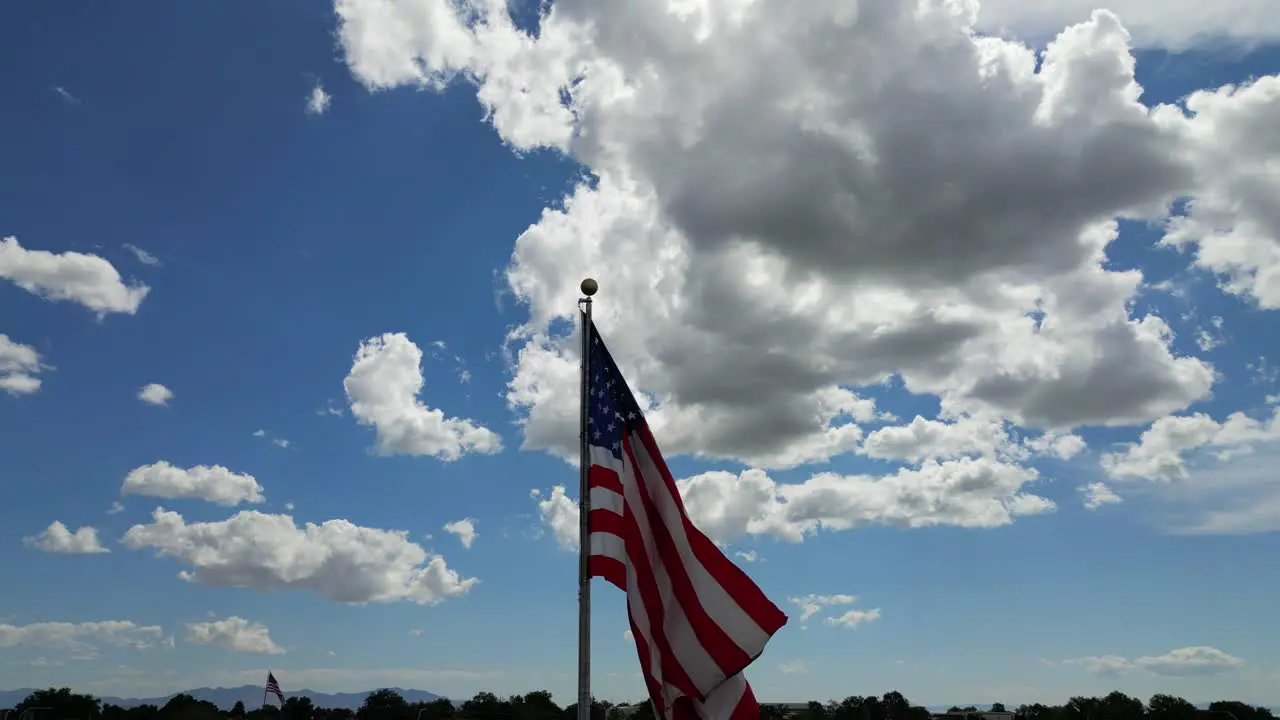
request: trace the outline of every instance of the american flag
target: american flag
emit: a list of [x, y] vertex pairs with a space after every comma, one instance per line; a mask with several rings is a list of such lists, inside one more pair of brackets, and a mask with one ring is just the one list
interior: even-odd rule
[[285, 699], [278, 683], [272, 672], [269, 671], [267, 681], [264, 692], [274, 694], [279, 700], [282, 705]]
[[742, 673], [788, 619], [746, 574], [729, 560], [689, 519], [676, 486], [635, 399], [593, 325], [589, 324], [590, 339], [587, 438], [589, 448], [590, 530], [589, 568], [591, 576], [602, 578], [626, 592], [630, 624], [643, 673], [656, 715], [667, 720], [759, 720], [759, 706]]

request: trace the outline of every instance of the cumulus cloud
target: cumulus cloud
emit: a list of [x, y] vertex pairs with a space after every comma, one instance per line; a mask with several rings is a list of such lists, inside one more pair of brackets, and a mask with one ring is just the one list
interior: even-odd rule
[[1115, 655], [1093, 656], [1071, 659], [1064, 662], [1084, 666], [1089, 672], [1105, 675], [1113, 675], [1140, 670], [1167, 677], [1184, 677], [1218, 675], [1237, 670], [1246, 664], [1244, 660], [1216, 648], [1207, 646], [1191, 646], [1172, 650], [1162, 655], [1144, 656], [1132, 659]]
[[[1213, 3], [1202, 3], [1195, 0], [1164, 0], [1154, 3], [1144, 0], [1110, 0], [1105, 6], [1118, 13], [1133, 32], [1137, 42], [1148, 47], [1160, 46], [1175, 50], [1186, 49], [1206, 41], [1230, 38], [1238, 42], [1257, 43], [1280, 39], [1280, 19], [1253, 0], [1224, 0]], [[1050, 38], [1062, 27], [1086, 17], [1099, 4], [1094, 0], [1045, 0], [1031, 4], [1018, 0], [982, 0], [978, 15], [979, 27], [995, 32], [1014, 33], [1021, 37]]]
[[243, 503], [263, 503], [262, 487], [252, 475], [234, 472], [220, 465], [210, 466], [199, 465], [186, 469], [177, 467], [166, 461], [160, 461], [130, 470], [121, 488], [121, 493], [168, 499], [198, 499], [226, 506], [233, 506]]
[[190, 623], [186, 625], [188, 642], [195, 644], [208, 645], [234, 652], [274, 654], [282, 654], [286, 651], [276, 644], [270, 637], [268, 628], [263, 624], [249, 621], [235, 615], [222, 620]]
[[1085, 485], [1080, 489], [1083, 496], [1083, 505], [1090, 510], [1095, 510], [1105, 505], [1122, 503], [1122, 498], [1118, 495], [1105, 483], [1095, 482]]
[[38, 353], [33, 347], [12, 341], [8, 335], [0, 334], [0, 390], [11, 395], [24, 395], [37, 392], [43, 382], [36, 375], [48, 368], [41, 361]]
[[850, 629], [854, 629], [863, 624], [873, 622], [881, 618], [881, 612], [879, 608], [874, 608], [869, 610], [849, 610], [839, 615], [827, 618], [825, 622], [830, 625], [837, 625]]
[[100, 542], [97, 529], [90, 526], [83, 526], [72, 532], [62, 522], [54, 521], [39, 535], [23, 538], [23, 544], [46, 552], [64, 554], [96, 554], [110, 552]]
[[[819, 530], [840, 531], [871, 525], [917, 528], [943, 525], [977, 528], [1001, 527], [1021, 516], [1041, 514], [1057, 509], [1053, 501], [1027, 491], [1027, 486], [1039, 478], [1038, 471], [984, 457], [924, 462], [917, 468], [903, 468], [885, 476], [818, 474], [802, 482], [779, 483], [762, 470], [753, 469], [740, 472], [712, 471], [676, 481], [687, 511], [694, 523], [718, 544], [729, 544], [745, 536], [768, 536], [788, 542], [799, 542]], [[535, 495], [540, 516], [563, 548], [576, 549], [578, 545], [578, 506], [559, 485], [547, 495]]]
[[160, 406], [167, 406], [174, 396], [173, 392], [164, 385], [156, 383], [150, 383], [140, 388], [137, 398], [145, 403]]
[[308, 96], [305, 110], [308, 115], [321, 115], [325, 113], [329, 107], [331, 99], [331, 95], [325, 91], [322, 84], [317, 82], [313, 87]]
[[[1087, 507], [1135, 496], [1126, 480], [1152, 479], [1191, 493], [1190, 473], [1259, 449], [1275, 426], [1239, 413], [1220, 421], [1185, 409], [1208, 396], [1218, 376], [1208, 360], [1174, 351], [1171, 327], [1136, 299], [1146, 280], [1111, 257], [1122, 219], [1154, 222], [1162, 239], [1231, 293], [1262, 308], [1280, 308], [1280, 75], [1195, 93], [1176, 105], [1146, 106], [1134, 75], [1133, 43], [1179, 46], [1206, 32], [1260, 39], [1277, 36], [1280, 24], [1248, 0], [1209, 4], [1175, 0], [1175, 8], [1122, 0], [1096, 12], [1083, 0], [825, 4], [710, 1], [680, 14], [641, 0], [606, 3], [560, 0], [548, 8], [534, 36], [517, 29], [501, 3], [459, 9], [448, 1], [336, 0], [340, 37], [349, 69], [369, 89], [471, 83], [496, 132], [515, 149], [555, 148], [591, 173], [517, 238], [505, 281], [529, 315], [508, 337], [514, 368], [505, 398], [520, 418], [524, 446], [571, 458], [576, 451], [577, 341], [571, 328], [579, 279], [590, 274], [602, 282], [595, 316], [666, 452], [736, 460], [758, 469], [686, 479], [718, 541], [757, 533], [797, 540], [813, 530], [879, 522], [992, 527], [1053, 506], [1023, 487], [1040, 476], [1028, 466], [1040, 457], [1071, 459], [1087, 449], [1076, 428], [1154, 425], [1139, 442], [1103, 456], [1108, 482], [1082, 488]], [[905, 466], [901, 471], [778, 483], [766, 472], [853, 453]], [[1247, 502], [1226, 503], [1196, 528], [1266, 528], [1280, 525], [1280, 497], [1248, 491]], [[937, 401], [941, 412], [891, 427], [866, 388], [886, 382]], [[575, 510], [562, 490], [538, 499], [561, 545], [576, 544], [576, 529], [560, 527]], [[1043, 52], [1000, 35], [1008, 31], [1044, 44]], [[723, 496], [720, 489], [755, 492], [754, 501]], [[808, 496], [832, 500], [831, 508], [813, 509]]]
[[421, 604], [433, 604], [466, 594], [477, 581], [449, 568], [444, 558], [430, 553], [408, 539], [408, 533], [359, 526], [341, 518], [298, 527], [290, 516], [242, 511], [223, 521], [188, 523], [179, 513], [156, 508], [151, 523], [132, 526], [121, 540], [130, 549], [150, 548], [189, 567], [179, 574], [185, 580], [213, 586], [249, 587], [262, 592], [284, 589], [308, 590], [335, 601], [350, 604], [405, 601]]
[[1186, 213], [1167, 220], [1164, 244], [1193, 253], [1195, 265], [1217, 276], [1223, 289], [1268, 309], [1280, 309], [1280, 173], [1274, 162], [1280, 151], [1280, 129], [1276, 129], [1280, 111], [1280, 75], [1270, 75], [1247, 84], [1197, 92], [1185, 100], [1187, 114], [1169, 109], [1161, 117], [1184, 136], [1186, 151], [1194, 157], [1199, 186], [1191, 195]]
[[80, 656], [88, 658], [94, 655], [97, 644], [136, 649], [145, 649], [161, 639], [163, 632], [161, 627], [152, 625], [139, 625], [131, 621], [114, 620], [95, 622], [40, 622], [23, 625], [0, 623], [0, 648], [12, 648], [16, 647], [57, 649], [75, 652]]
[[1159, 481], [1185, 479], [1188, 475], [1186, 456], [1196, 451], [1214, 450], [1220, 459], [1251, 453], [1260, 444], [1280, 441], [1280, 408], [1276, 408], [1268, 419], [1259, 420], [1240, 412], [1233, 413], [1220, 423], [1203, 413], [1160, 418], [1133, 443], [1127, 444], [1123, 451], [1103, 454], [1102, 466], [1112, 478], [1134, 478]]
[[474, 518], [465, 518], [460, 520], [447, 523], [443, 526], [443, 530], [457, 536], [464, 547], [470, 549], [478, 535], [475, 526], [475, 522]]
[[454, 461], [468, 453], [493, 454], [502, 451], [502, 442], [496, 433], [468, 419], [446, 417], [443, 411], [426, 406], [419, 398], [424, 385], [422, 370], [422, 352], [404, 333], [389, 333], [362, 341], [344, 383], [352, 414], [361, 424], [373, 427], [377, 438], [376, 448], [378, 453], [433, 456], [445, 461]]
[[1205, 111], [1144, 107], [1134, 77], [1129, 35], [1115, 15], [1100, 10], [1057, 34], [1040, 60], [1029, 47], [981, 34], [974, 3], [815, 5], [801, 12], [788, 2], [710, 3], [685, 15], [635, 0], [606, 4], [558, 1], [533, 38], [517, 30], [503, 9], [481, 9], [464, 19], [448, 4], [339, 0], [340, 31], [349, 67], [369, 87], [442, 86], [458, 75], [471, 79], [495, 129], [515, 148], [558, 147], [595, 174], [518, 238], [506, 279], [530, 316], [511, 336], [517, 366], [507, 399], [523, 416], [524, 446], [571, 454], [576, 430], [576, 342], [560, 322], [572, 318], [577, 279], [595, 274], [605, 290], [596, 314], [626, 375], [645, 395], [649, 420], [669, 451], [738, 459], [765, 468], [819, 462], [858, 447], [874, 411], [855, 388], [896, 376], [910, 392], [940, 397], [945, 423], [966, 415], [999, 418], [1064, 435], [1077, 426], [1147, 423], [1207, 396], [1216, 375], [1207, 362], [1170, 351], [1171, 331], [1161, 317], [1131, 312], [1142, 273], [1111, 268], [1107, 254], [1121, 217], [1162, 219], [1171, 200], [1208, 187], [1207, 159], [1188, 150]]
[[0, 238], [0, 278], [6, 279], [25, 290], [47, 300], [76, 302], [93, 311], [100, 317], [110, 313], [134, 314], [150, 290], [146, 285], [125, 283], [116, 269], [110, 262], [99, 256], [74, 252], [54, 253], [43, 250], [30, 250], [23, 247], [15, 237]]
[[851, 605], [857, 602], [857, 596], [846, 594], [809, 594], [802, 596], [788, 598], [790, 602], [796, 605], [801, 611], [800, 623], [804, 623], [826, 607], [835, 606]]

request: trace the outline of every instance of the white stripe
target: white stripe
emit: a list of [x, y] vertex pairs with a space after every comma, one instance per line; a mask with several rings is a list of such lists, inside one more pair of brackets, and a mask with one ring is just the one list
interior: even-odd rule
[[623, 461], [613, 455], [612, 451], [607, 447], [593, 445], [589, 447], [589, 458], [592, 465], [598, 465], [613, 470], [621, 475], [623, 468]]
[[[630, 614], [636, 633], [645, 643], [649, 651], [649, 660], [650, 674], [663, 690], [665, 707], [669, 708], [673, 699], [681, 694], [678, 690], [668, 685], [664, 680], [660, 652], [653, 642], [649, 621], [649, 617], [639, 590], [634, 567], [628, 563], [627, 569], [628, 589], [627, 595]], [[669, 715], [664, 707], [663, 715]]]
[[[624, 540], [620, 536], [605, 532], [592, 532], [590, 539], [590, 554], [612, 558], [625, 564], [627, 561]], [[590, 489], [589, 497], [592, 511], [599, 510], [607, 510], [622, 516], [625, 509], [625, 500], [623, 496], [608, 488], [594, 487]]]
[[612, 489], [600, 487], [591, 487], [589, 493], [590, 510], [608, 510], [621, 516], [624, 514], [625, 500], [623, 496]]
[[[729, 638], [751, 658], [758, 656], [764, 649], [770, 637], [707, 570], [698, 559], [690, 545], [679, 506], [668, 489], [654, 460], [645, 450], [638, 433], [632, 433], [631, 442], [641, 474], [647, 481], [643, 483], [673, 542], [693, 586], [695, 595], [710, 619], [724, 631]], [[723, 673], [718, 673], [716, 685], [724, 679]]]
[[699, 716], [704, 720], [728, 720], [741, 700], [747, 688], [747, 683], [743, 673], [739, 673], [730, 678], [706, 696], [705, 702], [700, 702], [694, 698], [693, 702]]
[[625, 549], [625, 544], [622, 538], [611, 533], [597, 532], [590, 535], [590, 555], [610, 558], [626, 564], [627, 560]]
[[[676, 599], [666, 567], [660, 562], [655, 539], [644, 507], [639, 485], [642, 480], [636, 476], [629, 458], [624, 456], [623, 488], [626, 502], [633, 510], [643, 549], [652, 571], [652, 578], [657, 590], [658, 600], [662, 605], [664, 621], [662, 631], [678, 663], [700, 694], [704, 695], [724, 680], [724, 673], [699, 640], [693, 630], [684, 609]], [[636, 447], [636, 454], [641, 457], [646, 456], [642, 448]]]

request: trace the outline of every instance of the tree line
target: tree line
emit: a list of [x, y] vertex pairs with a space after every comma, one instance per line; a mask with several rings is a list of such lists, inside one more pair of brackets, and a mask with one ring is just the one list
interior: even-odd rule
[[[558, 706], [548, 691], [539, 691], [503, 698], [485, 691], [459, 704], [442, 698], [427, 702], [409, 703], [393, 689], [379, 689], [369, 694], [359, 709], [317, 707], [308, 697], [288, 697], [280, 707], [271, 704], [249, 710], [240, 702], [226, 712], [213, 704], [182, 693], [171, 698], [163, 706], [141, 705], [127, 708], [103, 702], [92, 695], [76, 693], [67, 687], [34, 691], [0, 720], [576, 720], [577, 705]], [[1012, 712], [1017, 720], [1277, 720], [1269, 709], [1235, 701], [1217, 701], [1202, 710], [1183, 698], [1157, 693], [1146, 702], [1117, 691], [1102, 697], [1072, 697], [1064, 705], [1023, 704], [1010, 711], [1001, 703], [993, 703], [990, 712]], [[792, 705], [763, 704], [760, 720], [929, 720], [933, 716], [926, 708], [913, 705], [900, 693], [895, 691], [879, 696], [850, 696], [843, 700]], [[617, 705], [604, 701], [592, 702], [591, 720], [653, 720], [652, 706], [646, 701]], [[961, 718], [981, 711], [973, 707], [950, 707], [947, 713]]]

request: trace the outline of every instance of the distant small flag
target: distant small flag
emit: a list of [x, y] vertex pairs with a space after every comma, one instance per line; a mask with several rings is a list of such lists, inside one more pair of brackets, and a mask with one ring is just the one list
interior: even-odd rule
[[266, 685], [265, 692], [275, 695], [279, 700], [282, 705], [285, 699], [278, 683], [272, 672], [269, 671]]

